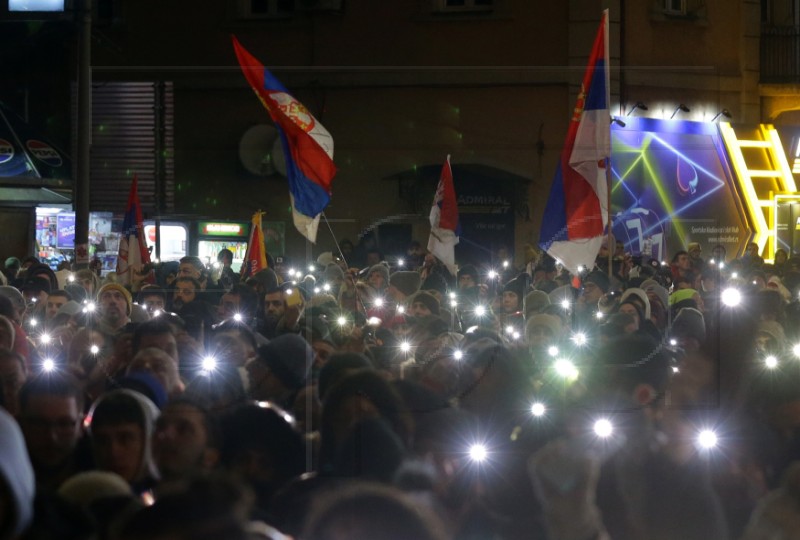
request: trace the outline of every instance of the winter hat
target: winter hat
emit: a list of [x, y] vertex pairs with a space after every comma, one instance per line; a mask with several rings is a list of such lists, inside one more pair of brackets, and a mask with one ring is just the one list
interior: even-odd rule
[[5, 260], [4, 265], [5, 269], [19, 269], [21, 266], [21, 260], [16, 257], [9, 257]]
[[11, 503], [11, 507], [5, 519], [9, 521], [10, 527], [3, 530], [4, 534], [9, 532], [11, 537], [16, 537], [24, 531], [30, 523], [33, 516], [33, 506], [35, 483], [33, 470], [22, 433], [17, 423], [4, 409], [0, 408], [0, 453], [3, 457], [0, 461], [0, 479], [6, 486]]
[[440, 315], [440, 305], [438, 300], [431, 294], [424, 291], [420, 291], [415, 294], [411, 298], [409, 303], [412, 305], [417, 302], [421, 303], [427, 307], [433, 315]]
[[278, 286], [278, 279], [276, 273], [270, 268], [266, 268], [259, 271], [255, 274], [253, 276], [262, 287], [264, 291], [270, 291]]
[[24, 310], [26, 306], [25, 300], [22, 294], [17, 288], [9, 286], [0, 286], [0, 295], [4, 296], [9, 299], [16, 310]]
[[669, 306], [669, 296], [667, 290], [656, 281], [651, 279], [647, 279], [641, 283], [640, 288], [647, 293], [652, 292], [658, 297], [662, 304], [665, 309]]
[[702, 343], [706, 338], [706, 330], [704, 318], [701, 312], [693, 308], [682, 308], [678, 313], [673, 322], [670, 333], [673, 336], [684, 336], [693, 337]]
[[446, 281], [440, 274], [436, 273], [431, 273], [423, 282], [420, 287], [421, 290], [431, 291], [431, 290], [440, 292], [443, 296], [447, 293], [448, 289], [448, 285]]
[[555, 289], [548, 294], [550, 304], [561, 305], [564, 300], [567, 300], [570, 304], [575, 300], [574, 292], [573, 288], [569, 285], [563, 285]]
[[97, 293], [97, 299], [99, 300], [104, 293], [108, 291], [113, 290], [120, 292], [124, 297], [126, 301], [126, 311], [127, 315], [131, 315], [132, 301], [132, 297], [130, 292], [122, 285], [118, 283], [107, 283], [101, 287]]
[[321, 265], [321, 266], [325, 267], [330, 264], [335, 262], [335, 259], [331, 251], [327, 251], [322, 253], [318, 256], [316, 260], [317, 264]]
[[31, 291], [35, 293], [45, 292], [49, 295], [51, 291], [51, 286], [49, 280], [44, 276], [38, 276], [34, 277], [28, 278], [20, 288], [20, 292]]
[[69, 283], [64, 286], [64, 290], [68, 293], [73, 300], [79, 303], [83, 302], [87, 297], [87, 293], [85, 289], [79, 284], [75, 283]]
[[780, 344], [782, 345], [786, 340], [785, 332], [781, 324], [775, 321], [760, 321], [757, 326], [757, 331], [759, 332], [768, 334]]
[[58, 495], [69, 502], [87, 511], [93, 503], [103, 499], [121, 497], [135, 497], [131, 487], [123, 478], [112, 472], [94, 470], [79, 473], [71, 477], [58, 488]]
[[380, 273], [384, 279], [384, 283], [389, 284], [389, 267], [382, 263], [378, 263], [369, 268], [366, 276], [368, 281], [370, 275], [376, 272]]
[[583, 283], [593, 283], [598, 287], [604, 292], [609, 292], [610, 282], [609, 276], [605, 273], [600, 271], [595, 270], [587, 274], [583, 279]]
[[535, 290], [525, 296], [525, 307], [526, 317], [530, 317], [532, 315], [541, 311], [545, 307], [551, 303], [548, 295], [545, 291]]
[[458, 269], [457, 277], [460, 278], [466, 275], [472, 276], [475, 281], [478, 282], [479, 275], [475, 266], [470, 264], [466, 264]]
[[529, 281], [529, 276], [526, 274], [520, 274], [520, 275], [509, 281], [505, 285], [502, 292], [511, 292], [515, 293], [521, 302], [525, 296]]
[[558, 339], [561, 336], [563, 327], [561, 317], [542, 313], [538, 313], [528, 318], [526, 326], [526, 336], [530, 336], [530, 335], [535, 327], [543, 327], [548, 329], [554, 339]]
[[323, 273], [323, 279], [328, 282], [332, 281], [336, 279], [344, 279], [344, 272], [340, 266], [336, 264], [329, 264]]
[[639, 299], [644, 303], [644, 311], [643, 315], [645, 320], [649, 320], [651, 315], [651, 308], [649, 299], [646, 292], [642, 289], [633, 287], [624, 291], [619, 302], [623, 303], [627, 300], [632, 296], [635, 296]]
[[305, 385], [310, 370], [314, 355], [313, 351], [308, 343], [300, 336], [293, 334], [283, 334], [272, 340], [267, 344], [259, 347], [257, 359], [269, 367], [273, 374], [287, 386], [297, 391]]
[[419, 273], [415, 271], [396, 271], [389, 277], [389, 284], [393, 286], [407, 296], [411, 296], [420, 289], [421, 278]]
[[672, 306], [682, 301], [687, 300], [692, 300], [697, 293], [697, 291], [693, 289], [680, 289], [673, 292], [669, 297], [669, 305]]

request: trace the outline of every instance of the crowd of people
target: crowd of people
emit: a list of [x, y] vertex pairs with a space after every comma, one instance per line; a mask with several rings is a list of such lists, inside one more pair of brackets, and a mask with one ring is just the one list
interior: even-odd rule
[[278, 257], [256, 275], [241, 277], [231, 269], [232, 254], [224, 249], [212, 265], [191, 256], [142, 272], [132, 286], [89, 269], [53, 271], [34, 257], [5, 259], [0, 293], [0, 539], [444, 539], [794, 539], [800, 526], [800, 344], [800, 260], [779, 249], [772, 264], [766, 264], [753, 243], [740, 258], [728, 259], [722, 245], [706, 256], [695, 242], [665, 261], [628, 255], [622, 244], [602, 247], [594, 267], [573, 276], [548, 256], [529, 247], [521, 258], [462, 264], [455, 275], [416, 243], [388, 261], [375, 249], [360, 259], [344, 241], [338, 250], [295, 265]]

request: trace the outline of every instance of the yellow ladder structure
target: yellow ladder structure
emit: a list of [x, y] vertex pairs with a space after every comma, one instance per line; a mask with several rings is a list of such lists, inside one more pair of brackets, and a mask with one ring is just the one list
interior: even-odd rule
[[728, 123], [720, 122], [719, 128], [733, 166], [738, 191], [741, 195], [743, 207], [748, 214], [755, 233], [754, 241], [763, 257], [769, 260], [773, 258], [776, 247], [775, 217], [776, 209], [775, 194], [796, 192], [796, 184], [777, 131], [772, 124], [761, 124], [755, 129], [739, 128], [735, 129]]

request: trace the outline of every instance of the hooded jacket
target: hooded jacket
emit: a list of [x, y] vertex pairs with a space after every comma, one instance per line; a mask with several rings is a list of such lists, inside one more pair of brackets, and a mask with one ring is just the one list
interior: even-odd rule
[[11, 496], [13, 504], [13, 510], [4, 519], [10, 519], [9, 523], [0, 522], [0, 539], [13, 538], [23, 532], [31, 522], [33, 514], [33, 502], [35, 490], [35, 482], [33, 469], [26, 448], [23, 436], [17, 422], [6, 412], [0, 407], [0, 474], [0, 482], [5, 483]]

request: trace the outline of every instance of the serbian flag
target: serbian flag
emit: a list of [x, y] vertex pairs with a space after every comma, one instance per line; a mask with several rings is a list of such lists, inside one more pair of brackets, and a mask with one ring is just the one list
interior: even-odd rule
[[123, 222], [123, 229], [120, 240], [116, 270], [120, 283], [124, 285], [130, 285], [134, 283], [132, 272], [141, 272], [144, 265], [150, 263], [150, 256], [143, 232], [143, 222], [141, 206], [138, 195], [138, 177], [134, 175], [130, 190]]
[[279, 133], [286, 164], [294, 224], [300, 233], [313, 243], [315, 243], [320, 214], [330, 201], [331, 183], [336, 171], [333, 161], [333, 140], [330, 134], [298, 100], [291, 96], [284, 86], [253, 56], [233, 36], [233, 45], [241, 68], [248, 82], [267, 110]]
[[539, 246], [559, 261], [572, 273], [577, 274], [580, 267], [592, 268], [603, 239], [604, 230], [608, 221], [608, 186], [606, 172], [611, 151], [610, 129], [609, 90], [608, 10], [605, 10], [597, 33], [570, 124], [542, 221]]
[[428, 250], [445, 265], [453, 276], [457, 275], [457, 270], [455, 264], [454, 247], [458, 242], [459, 222], [458, 209], [449, 154], [442, 169], [430, 214], [431, 230], [428, 245]]
[[250, 233], [247, 249], [240, 273], [242, 281], [254, 275], [261, 270], [268, 268], [266, 256], [266, 250], [262, 225], [262, 220], [263, 212], [256, 212], [252, 217]]

